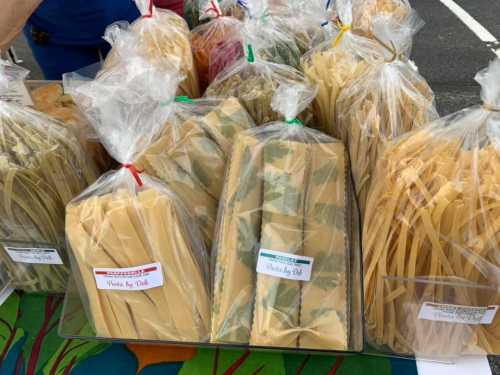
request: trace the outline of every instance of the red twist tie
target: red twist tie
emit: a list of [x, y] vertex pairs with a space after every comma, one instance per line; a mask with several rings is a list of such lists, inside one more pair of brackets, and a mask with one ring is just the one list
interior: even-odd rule
[[215, 13], [216, 17], [220, 17], [221, 16], [221, 12], [217, 3], [216, 4], [217, 0], [211, 0], [210, 2], [210, 6], [206, 11], [207, 13], [211, 12]]
[[145, 15], [143, 15], [143, 18], [152, 18], [153, 16], [153, 0], [150, 0], [149, 3], [148, 11], [149, 13]]
[[133, 164], [122, 164], [123, 169], [124, 168], [127, 168], [132, 174], [138, 185], [141, 187], [143, 186], [143, 182], [140, 177], [140, 173], [144, 172], [143, 171], [139, 171]]

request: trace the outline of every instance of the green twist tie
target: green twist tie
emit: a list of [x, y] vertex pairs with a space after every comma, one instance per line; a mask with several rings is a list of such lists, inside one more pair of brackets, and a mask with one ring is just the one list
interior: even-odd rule
[[176, 96], [175, 98], [175, 102], [186, 103], [192, 104], [193, 102], [193, 100], [187, 96]]
[[247, 62], [249, 63], [253, 63], [255, 62], [255, 58], [253, 48], [251, 44], [248, 44], [247, 47]]
[[291, 120], [286, 120], [286, 123], [290, 125], [296, 125], [301, 126], [303, 127], [304, 125], [299, 119], [295, 118]]

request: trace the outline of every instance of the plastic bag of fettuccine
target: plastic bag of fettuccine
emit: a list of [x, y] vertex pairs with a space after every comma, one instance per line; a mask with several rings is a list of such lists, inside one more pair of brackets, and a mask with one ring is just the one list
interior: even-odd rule
[[355, 251], [351, 235], [353, 194], [350, 183], [346, 150], [341, 142], [318, 131], [304, 126], [296, 117], [311, 102], [317, 89], [306, 84], [283, 85], [277, 89], [272, 102], [273, 109], [282, 116], [280, 120], [240, 133], [236, 138], [228, 167], [220, 209], [215, 243], [212, 254], [215, 266], [211, 335], [211, 342], [218, 343], [244, 344], [252, 346], [341, 351], [360, 350], [362, 341], [361, 326], [359, 252]]
[[374, 21], [374, 36], [384, 48], [383, 58], [369, 65], [362, 76], [347, 83], [339, 96], [337, 103], [337, 125], [341, 139], [348, 147], [355, 186], [362, 217], [366, 206], [366, 200], [373, 178], [376, 163], [384, 147], [393, 139], [407, 132], [420, 127], [437, 118], [437, 114], [434, 104], [434, 94], [424, 78], [414, 68], [408, 60], [414, 34], [419, 30], [423, 23], [416, 13], [412, 12], [407, 18], [400, 22], [395, 18], [383, 16]]
[[104, 175], [66, 206], [66, 237], [71, 256], [73, 274], [78, 285], [81, 300], [96, 337], [127, 340], [201, 342], [208, 340], [209, 305], [208, 257], [199, 228], [179, 197], [164, 182], [142, 172], [135, 163], [139, 157], [161, 134], [170, 115], [177, 86], [181, 80], [176, 71], [162, 70], [161, 66], [139, 56], [131, 56], [125, 64], [117, 64], [104, 71], [93, 80], [86, 81], [77, 75], [65, 76], [65, 84], [81, 110], [91, 123], [107, 151], [121, 164], [121, 168]]
[[363, 235], [365, 299], [367, 331], [369, 342], [383, 353], [428, 357], [435, 360], [453, 360], [468, 354], [500, 354], [500, 316], [497, 311], [500, 300], [498, 289], [500, 272], [498, 224], [500, 201], [498, 192], [500, 159], [500, 60], [496, 60], [475, 76], [481, 87], [482, 104], [467, 108], [432, 122], [400, 137], [389, 143], [379, 160], [368, 198]]
[[17, 92], [24, 87], [24, 80], [29, 72], [22, 68], [0, 59], [0, 195], [2, 202], [0, 206], [0, 261], [15, 288], [30, 292], [60, 293], [64, 291], [69, 273], [69, 265], [64, 244], [64, 213], [65, 205], [81, 192], [98, 177], [97, 169], [80, 144], [76, 130], [56, 120], [30, 108], [9, 101], [13, 96], [12, 91]]
[[347, 83], [363, 75], [371, 61], [381, 56], [383, 52], [380, 46], [376, 42], [361, 35], [353, 30], [353, 5], [350, 0], [336, 0], [336, 10], [338, 18], [332, 33], [327, 37], [326, 41], [318, 45], [305, 54], [301, 59], [302, 70], [309, 81], [317, 85], [319, 89], [318, 94], [312, 104], [312, 108], [315, 120], [314, 125], [317, 129], [337, 138], [340, 138], [336, 117], [336, 104], [339, 94]]

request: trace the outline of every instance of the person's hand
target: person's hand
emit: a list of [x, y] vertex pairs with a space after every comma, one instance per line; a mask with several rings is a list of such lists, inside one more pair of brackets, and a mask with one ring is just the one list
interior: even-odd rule
[[0, 23], [0, 51], [4, 51], [8, 49], [14, 40], [21, 31], [27, 20], [40, 4], [42, 0], [1, 0]]

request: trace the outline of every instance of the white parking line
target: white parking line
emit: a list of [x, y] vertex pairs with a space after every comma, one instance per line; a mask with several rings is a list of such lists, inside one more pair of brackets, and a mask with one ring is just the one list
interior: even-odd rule
[[488, 47], [495, 54], [500, 57], [500, 43], [497, 38], [493, 35], [460, 6], [452, 0], [439, 0], [444, 5], [460, 19], [481, 41], [485, 42]]

